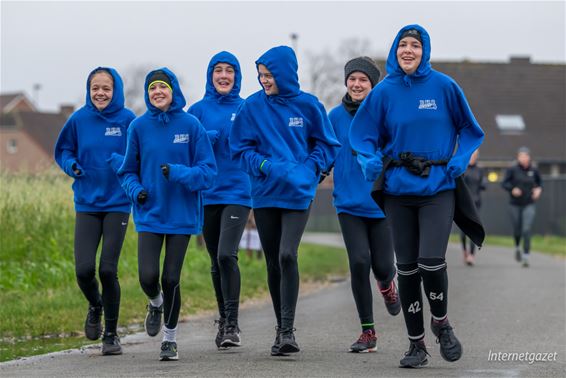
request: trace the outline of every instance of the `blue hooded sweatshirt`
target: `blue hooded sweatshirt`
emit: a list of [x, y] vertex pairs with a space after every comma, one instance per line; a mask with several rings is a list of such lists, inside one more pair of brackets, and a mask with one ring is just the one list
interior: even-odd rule
[[341, 104], [329, 112], [329, 118], [337, 138], [342, 145], [336, 158], [334, 165], [334, 189], [333, 191], [334, 203], [337, 213], [347, 213], [356, 216], [372, 218], [384, 218], [385, 215], [372, 198], [370, 194], [373, 184], [365, 179], [355, 156], [349, 142], [348, 136], [353, 116]]
[[[122, 184], [133, 204], [133, 216], [137, 232], [150, 232], [164, 234], [196, 234], [201, 233], [203, 218], [201, 191], [210, 187], [216, 175], [216, 166], [211, 145], [204, 129], [197, 118], [183, 111], [186, 102], [175, 75], [166, 68], [160, 68], [169, 77], [173, 91], [171, 105], [165, 113], [150, 103], [148, 91], [149, 81], [155, 71], [150, 72], [145, 79], [145, 101], [148, 109], [144, 114], [133, 121], [128, 131], [128, 143], [123, 163], [118, 172], [122, 179]], [[140, 205], [137, 201], [138, 194], [144, 189], [148, 195], [146, 202]], [[162, 173], [161, 165], [168, 164], [170, 168], [168, 180]]]
[[[475, 118], [461, 89], [452, 78], [431, 68], [430, 57], [431, 45], [429, 36], [425, 29], [418, 25], [409, 25], [402, 28], [397, 35], [389, 53], [386, 65], [388, 74], [370, 93], [358, 110], [351, 125], [350, 138], [351, 145], [358, 153], [358, 160], [367, 179], [373, 181], [380, 174], [381, 160], [383, 154], [399, 160], [399, 153], [410, 152], [415, 156], [422, 157], [428, 160], [449, 160], [447, 165], [432, 165], [429, 177], [416, 176], [404, 167], [392, 167], [385, 172], [385, 193], [393, 195], [406, 195], [429, 196], [439, 192], [455, 188], [455, 179], [465, 171], [472, 153], [479, 147], [485, 135]], [[422, 60], [416, 71], [410, 75], [405, 74], [398, 63], [396, 54], [401, 35], [407, 29], [415, 29], [419, 31], [422, 39]]]
[[250, 175], [253, 206], [255, 208], [273, 207], [300, 210], [304, 210], [308, 208], [314, 196], [321, 171], [326, 171], [333, 162], [339, 146], [323, 106], [316, 97], [300, 90], [297, 72], [298, 65], [296, 57], [292, 49], [286, 46], [279, 46], [269, 50], [256, 61], [256, 67], [263, 63], [272, 74], [279, 90], [277, 95], [266, 95], [263, 89], [248, 97], [239, 109], [230, 134], [230, 146], [233, 158], [239, 161], [242, 168]]
[[[203, 192], [203, 205], [226, 204], [239, 205], [251, 207], [250, 183], [249, 176], [241, 170], [237, 161], [232, 160], [230, 153], [228, 141], [230, 130], [238, 108], [244, 100], [239, 95], [242, 76], [238, 59], [233, 55], [225, 50], [213, 56], [208, 66], [206, 91], [203, 99], [190, 107], [187, 112], [198, 118], [206, 130], [212, 143], [218, 171], [217, 177], [212, 187]], [[234, 86], [229, 94], [222, 95], [217, 92], [212, 81], [214, 67], [219, 63], [228, 63], [234, 68], [235, 74]]]
[[[55, 146], [54, 155], [55, 160], [65, 173], [75, 179], [73, 185], [75, 208], [77, 212], [118, 212], [129, 213], [131, 205], [108, 161], [112, 153], [124, 153], [126, 146], [127, 129], [131, 121], [135, 118], [135, 114], [124, 107], [123, 81], [115, 69], [107, 67], [98, 67], [89, 74], [86, 87], [86, 100], [85, 105], [73, 113], [62, 128]], [[103, 70], [109, 73], [113, 79], [113, 96], [106, 108], [100, 111], [93, 104], [90, 95], [90, 79], [97, 70]], [[74, 164], [81, 172], [79, 176], [72, 168]]]

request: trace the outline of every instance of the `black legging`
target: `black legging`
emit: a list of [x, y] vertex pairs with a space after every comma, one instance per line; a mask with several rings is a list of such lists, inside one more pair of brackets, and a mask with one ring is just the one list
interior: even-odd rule
[[206, 205], [204, 209], [204, 216], [203, 235], [211, 261], [211, 270], [212, 280], [216, 295], [220, 317], [226, 319], [228, 324], [237, 324], [240, 290], [240, 273], [238, 265], [238, 248], [249, 214], [250, 208], [238, 205]]
[[536, 212], [536, 205], [534, 203], [523, 206], [510, 205], [510, 215], [513, 228], [513, 232], [516, 249], [519, 249], [521, 238], [523, 239], [523, 248], [524, 254], [530, 254], [531, 238], [531, 231]]
[[257, 228], [264, 252], [267, 267], [268, 279], [268, 285], [273, 304], [278, 326], [283, 332], [293, 329], [295, 312], [299, 289], [298, 252], [298, 247], [308, 219], [310, 208], [306, 210], [293, 210], [278, 208], [264, 208], [254, 209]]
[[164, 323], [167, 328], [173, 329], [177, 326], [181, 303], [180, 286], [180, 277], [185, 255], [191, 235], [164, 234], [160, 234], [145, 232], [140, 232], [138, 236], [138, 262], [139, 280], [144, 293], [150, 298], [155, 298], [160, 294], [159, 275], [161, 249], [165, 238], [165, 257], [163, 265], [163, 270], [161, 278], [161, 285], [163, 289], [164, 307]]
[[382, 287], [388, 287], [395, 274], [393, 245], [388, 224], [385, 218], [379, 219], [356, 216], [341, 212], [338, 216], [344, 240], [348, 255], [351, 278], [351, 286], [361, 324], [367, 324], [374, 323], [372, 291], [370, 279], [370, 270], [372, 270], [375, 277]]
[[[86, 213], [78, 212], [76, 215], [74, 248], [76, 277], [80, 288], [86, 298], [92, 306], [104, 306], [105, 332], [116, 333], [120, 302], [120, 287], [117, 274], [119, 257], [127, 229], [129, 213], [114, 213], [104, 212]], [[102, 248], [99, 266], [99, 275], [102, 288], [102, 296], [100, 295], [96, 278], [96, 253], [102, 237]]]
[[432, 196], [396, 196], [386, 195], [385, 200], [385, 210], [392, 229], [395, 251], [397, 259], [399, 292], [407, 330], [410, 339], [421, 339], [424, 335], [423, 313], [421, 285], [421, 277], [433, 318], [442, 319], [447, 315], [447, 296], [448, 282], [445, 257], [448, 240], [452, 226], [455, 203], [453, 190], [438, 193]]

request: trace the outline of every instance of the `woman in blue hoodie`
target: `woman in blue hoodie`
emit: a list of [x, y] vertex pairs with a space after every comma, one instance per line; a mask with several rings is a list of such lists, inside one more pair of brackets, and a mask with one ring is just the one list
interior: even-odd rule
[[263, 89], [249, 96], [239, 109], [230, 134], [230, 146], [233, 157], [250, 176], [252, 203], [260, 239], [265, 253], [268, 276], [268, 284], [277, 320], [277, 332], [275, 342], [271, 349], [272, 355], [294, 353], [300, 350], [295, 340], [293, 326], [299, 287], [299, 279], [297, 259], [300, 240], [307, 222], [310, 206], [314, 196], [321, 172], [328, 170], [336, 155], [339, 146], [323, 106], [316, 97], [300, 90], [297, 72], [298, 66], [296, 56], [292, 49], [286, 46], [279, 46], [268, 50], [255, 62], [258, 73], [258, 79]]
[[358, 339], [350, 348], [350, 352], [375, 352], [377, 339], [373, 314], [373, 303], [370, 279], [370, 272], [372, 270], [378, 284], [378, 289], [384, 298], [387, 310], [392, 315], [397, 315], [400, 311], [400, 304], [394, 279], [395, 273], [393, 245], [385, 216], [370, 195], [372, 184], [365, 180], [348, 138], [351, 123], [362, 102], [379, 81], [381, 71], [370, 57], [358, 57], [347, 62], [344, 69], [347, 91], [340, 104], [329, 113], [329, 118], [338, 139], [342, 146], [334, 164], [334, 201], [348, 255], [352, 290], [363, 332]]
[[230, 156], [228, 138], [236, 112], [243, 100], [240, 96], [241, 72], [239, 62], [233, 54], [223, 51], [212, 57], [208, 65], [206, 90], [204, 98], [190, 107], [188, 112], [198, 118], [206, 130], [212, 144], [218, 169], [218, 178], [211, 187], [203, 192], [204, 216], [203, 235], [211, 260], [211, 274], [220, 316], [218, 333], [215, 340], [217, 347], [241, 346], [240, 333], [238, 325], [238, 313], [240, 290], [240, 274], [238, 264], [238, 247], [247, 221], [251, 206], [250, 186], [249, 177]]
[[[456, 361], [461, 357], [462, 347], [454, 334], [447, 317], [447, 277], [445, 255], [455, 211], [455, 180], [465, 171], [471, 155], [481, 144], [484, 134], [473, 115], [461, 89], [451, 78], [431, 68], [430, 59], [431, 44], [428, 33], [420, 25], [407, 25], [399, 31], [391, 48], [387, 61], [387, 77], [376, 86], [361, 105], [353, 121], [350, 133], [350, 141], [367, 180], [374, 181], [384, 168], [384, 209], [392, 228], [398, 271], [399, 292], [410, 342], [409, 350], [400, 362], [400, 367], [420, 367], [427, 363], [427, 353], [424, 342], [424, 332], [421, 278], [432, 314], [431, 329], [438, 340], [442, 357], [448, 361]], [[381, 160], [392, 160], [385, 170]]]
[[[115, 69], [107, 67], [98, 67], [88, 75], [86, 90], [86, 104], [71, 115], [61, 131], [55, 146], [55, 160], [65, 173], [74, 179], [73, 187], [76, 216], [74, 250], [76, 275], [79, 286], [89, 303], [89, 308], [85, 324], [85, 336], [92, 340], [98, 339], [102, 333], [101, 318], [103, 310], [105, 322], [102, 350], [102, 354], [122, 354], [117, 331], [120, 300], [120, 287], [117, 274], [118, 262], [128, 223], [130, 208], [129, 200], [120, 185], [108, 161], [112, 153], [125, 153], [128, 126], [135, 117], [134, 113], [124, 107], [123, 81]], [[96, 253], [102, 238], [102, 248], [99, 269], [99, 275], [102, 288], [101, 296], [96, 278]]]
[[[133, 121], [128, 131], [127, 148], [123, 163], [118, 172], [122, 180], [122, 185], [133, 204], [133, 216], [138, 234], [138, 258], [139, 278], [142, 289], [149, 299], [148, 310], [144, 324], [147, 334], [153, 337], [159, 333], [162, 313], [164, 318], [160, 360], [178, 360], [176, 335], [180, 306], [180, 276], [190, 236], [201, 232], [203, 219], [201, 191], [210, 187], [216, 175], [216, 167], [213, 152], [205, 130], [197, 119], [183, 111], [186, 102], [175, 75], [167, 67], [149, 72], [145, 81], [145, 100], [148, 110]], [[165, 255], [160, 286], [159, 281], [161, 248], [165, 242]]]

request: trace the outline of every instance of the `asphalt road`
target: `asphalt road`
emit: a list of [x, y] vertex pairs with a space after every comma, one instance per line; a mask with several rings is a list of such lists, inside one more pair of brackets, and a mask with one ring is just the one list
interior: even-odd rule
[[[137, 376], [256, 377], [396, 377], [407, 376], [431, 377], [446, 376], [471, 377], [566, 377], [566, 261], [537, 253], [532, 256], [531, 268], [525, 269], [513, 260], [513, 250], [496, 247], [486, 247], [480, 251], [476, 267], [464, 267], [459, 249], [452, 245], [447, 253], [449, 280], [449, 317], [464, 348], [464, 355], [460, 361], [451, 364], [441, 358], [434, 338], [427, 329], [426, 345], [431, 355], [428, 367], [417, 370], [398, 369], [398, 363], [408, 346], [402, 314], [394, 318], [387, 314], [380, 295], [374, 298], [375, 316], [378, 335], [378, 353], [352, 354], [346, 351], [359, 334], [359, 325], [348, 280], [300, 296], [296, 316], [297, 340], [302, 349], [297, 355], [286, 357], [270, 357], [269, 350], [274, 338], [274, 316], [270, 301], [246, 306], [240, 313], [243, 347], [218, 352], [213, 342], [215, 331], [212, 316], [201, 316], [181, 324], [178, 336], [180, 361], [159, 362], [160, 335], [154, 338], [141, 334], [123, 337], [124, 355], [103, 358], [98, 347], [54, 353], [0, 364], [0, 376]], [[341, 236], [308, 234], [302, 240], [342, 246]], [[502, 353], [524, 353], [525, 361], [495, 361], [493, 355], [504, 358]], [[554, 361], [535, 361], [530, 364], [529, 359], [541, 359], [545, 357]], [[430, 314], [426, 305], [424, 314]]]

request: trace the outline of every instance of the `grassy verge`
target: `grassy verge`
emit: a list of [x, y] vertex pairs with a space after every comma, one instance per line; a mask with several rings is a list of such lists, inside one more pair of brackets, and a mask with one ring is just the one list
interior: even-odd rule
[[[531, 240], [531, 250], [534, 251], [556, 256], [564, 257], [566, 258], [566, 237], [543, 235], [534, 235]], [[486, 245], [500, 246], [514, 248], [514, 242], [512, 236], [488, 235], [485, 241]], [[460, 243], [460, 237], [456, 234], [452, 234], [450, 238], [450, 242], [455, 243]]]
[[[41, 286], [22, 291], [11, 290], [0, 294], [0, 319], [3, 319], [0, 325], [0, 362], [24, 356], [77, 347], [93, 343], [82, 337], [82, 330], [87, 304], [73, 279], [65, 285], [56, 287]], [[217, 308], [209, 272], [209, 261], [207, 253], [191, 243], [181, 278], [182, 305], [181, 316]], [[300, 250], [299, 264], [302, 280], [323, 281], [330, 275], [347, 275], [347, 263], [346, 254], [342, 249], [309, 245], [301, 245]], [[120, 280], [122, 291], [121, 309], [119, 326], [122, 334], [141, 330], [147, 301], [137, 281], [137, 275], [126, 276], [120, 272]], [[265, 264], [263, 259], [250, 258], [241, 253], [240, 262], [242, 280], [241, 301], [267, 296]], [[133, 251], [123, 251], [133, 256], [122, 256], [121, 265], [135, 258]]]
[[[57, 174], [38, 177], [0, 175], [0, 304], [0, 361], [88, 344], [88, 340], [81, 336], [87, 308], [87, 303], [77, 285], [74, 273], [73, 240], [75, 214], [72, 201], [71, 181]], [[122, 292], [119, 327], [125, 332], [138, 330], [145, 315], [146, 299], [139, 285], [137, 271], [137, 235], [130, 223], [119, 264], [119, 275]], [[216, 304], [210, 276], [210, 263], [208, 255], [204, 249], [197, 246], [193, 238], [190, 244], [181, 279], [182, 305], [181, 314], [186, 315], [216, 308]], [[324, 280], [328, 275], [347, 274], [347, 260], [345, 252], [341, 249], [301, 244], [299, 262], [302, 280]], [[242, 280], [241, 300], [267, 296], [265, 263], [263, 259], [251, 258], [242, 253], [239, 258]]]

